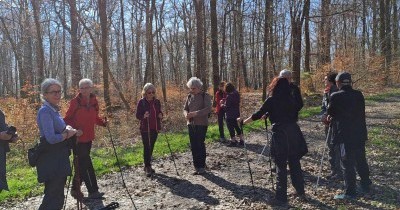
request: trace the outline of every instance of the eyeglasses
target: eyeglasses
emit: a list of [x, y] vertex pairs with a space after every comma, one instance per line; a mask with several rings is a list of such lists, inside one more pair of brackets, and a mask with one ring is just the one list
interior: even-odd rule
[[54, 95], [60, 94], [63, 92], [60, 90], [56, 91], [52, 91], [46, 92], [46, 93]]
[[153, 92], [148, 92], [145, 94], [155, 94], [155, 91], [151, 91]]

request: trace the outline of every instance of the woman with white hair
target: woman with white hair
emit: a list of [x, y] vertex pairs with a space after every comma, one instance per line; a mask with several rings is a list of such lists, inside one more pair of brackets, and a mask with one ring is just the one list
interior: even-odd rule
[[106, 120], [99, 117], [99, 105], [95, 95], [93, 92], [93, 82], [89, 79], [85, 78], [80, 80], [79, 85], [79, 92], [70, 102], [69, 107], [64, 118], [65, 122], [78, 130], [77, 144], [74, 145], [74, 154], [77, 158], [77, 164], [71, 188], [71, 195], [77, 199], [82, 199], [83, 195], [80, 189], [82, 181], [84, 182], [88, 191], [88, 198], [94, 199], [103, 197], [104, 193], [99, 192], [97, 181], [90, 154], [93, 140], [95, 139], [95, 130], [94, 132], [95, 125], [106, 127]]
[[211, 99], [210, 95], [202, 90], [203, 83], [196, 77], [191, 77], [187, 83], [187, 87], [190, 88], [190, 93], [187, 97], [184, 107], [184, 115], [187, 121], [188, 128], [194, 167], [195, 169], [194, 175], [204, 174], [206, 165], [206, 154], [205, 139], [208, 126], [208, 115], [211, 111]]
[[71, 176], [71, 168], [69, 159], [70, 151], [70, 144], [67, 140], [76, 135], [77, 130], [67, 125], [61, 116], [59, 112], [60, 111], [59, 104], [62, 92], [61, 89], [62, 85], [58, 80], [50, 78], [43, 80], [41, 87], [41, 93], [43, 104], [38, 112], [37, 121], [40, 132], [40, 144], [43, 149], [40, 154], [37, 161], [37, 168], [38, 182], [45, 184], [44, 193], [44, 197], [38, 210], [53, 209], [62, 209], [64, 201], [64, 187], [68, 176]]
[[156, 89], [154, 85], [150, 83], [146, 83], [143, 88], [142, 93], [142, 97], [137, 104], [136, 117], [140, 122], [140, 130], [142, 138], [144, 153], [143, 151], [144, 165], [144, 170], [147, 177], [151, 177], [155, 172], [151, 164], [152, 155], [155, 143], [158, 136], [158, 133], [161, 129], [161, 119], [163, 118], [163, 114], [161, 110], [161, 105], [160, 101], [156, 97]]

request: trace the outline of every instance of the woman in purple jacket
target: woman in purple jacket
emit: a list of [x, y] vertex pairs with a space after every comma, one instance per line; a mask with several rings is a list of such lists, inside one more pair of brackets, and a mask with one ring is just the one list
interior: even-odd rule
[[151, 167], [151, 159], [156, 139], [157, 139], [158, 133], [161, 129], [161, 120], [163, 117], [161, 110], [161, 105], [160, 101], [155, 97], [156, 90], [154, 85], [150, 83], [146, 83], [143, 88], [142, 93], [142, 99], [140, 99], [137, 105], [136, 118], [140, 120], [140, 129], [144, 150], [143, 157], [144, 155], [144, 170], [148, 178], [156, 171]]
[[[224, 105], [222, 106], [225, 108], [227, 129], [228, 128], [231, 139], [230, 144], [227, 146], [235, 146], [239, 145], [240, 146], [244, 145], [244, 143], [242, 133], [239, 127], [236, 119], [241, 116], [240, 115], [240, 96], [239, 94], [232, 83], [227, 83], [225, 87], [225, 91], [227, 94], [226, 101]], [[235, 137], [238, 137], [240, 141], [238, 142]], [[235, 132], [236, 130], [236, 134], [235, 136]]]

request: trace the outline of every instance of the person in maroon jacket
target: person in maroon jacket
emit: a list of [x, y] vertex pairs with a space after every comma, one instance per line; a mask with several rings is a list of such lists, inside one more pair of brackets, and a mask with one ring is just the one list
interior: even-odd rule
[[158, 134], [161, 129], [161, 119], [163, 118], [163, 114], [161, 110], [161, 105], [160, 101], [156, 97], [156, 90], [154, 85], [150, 83], [146, 83], [143, 88], [142, 93], [142, 97], [137, 104], [136, 117], [140, 122], [140, 129], [144, 150], [143, 157], [144, 155], [144, 170], [147, 177], [152, 176], [155, 172], [151, 165], [151, 159], [154, 147]]
[[89, 193], [88, 197], [94, 199], [103, 197], [104, 193], [98, 191], [99, 189], [90, 154], [92, 143], [95, 137], [94, 129], [95, 125], [106, 126], [106, 120], [99, 117], [99, 106], [95, 95], [92, 93], [93, 89], [93, 82], [89, 79], [86, 78], [79, 81], [79, 92], [76, 97], [71, 100], [64, 120], [68, 126], [69, 125], [78, 130], [77, 134], [78, 138], [74, 150], [78, 159], [78, 166], [79, 170], [75, 170], [71, 191], [71, 195], [76, 198], [83, 196], [81, 193], [80, 188], [82, 181], [84, 181]]
[[224, 143], [226, 141], [224, 133], [224, 127], [225, 109], [220, 105], [225, 104], [226, 96], [227, 96], [225, 90], [224, 92], [225, 84], [226, 84], [225, 81], [221, 81], [219, 85], [219, 89], [216, 91], [215, 95], [216, 109], [216, 113], [218, 117], [218, 123], [220, 138], [220, 142]]

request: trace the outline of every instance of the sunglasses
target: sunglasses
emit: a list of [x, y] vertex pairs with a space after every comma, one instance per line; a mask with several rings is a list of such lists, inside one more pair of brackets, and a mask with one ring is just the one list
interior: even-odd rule
[[145, 94], [155, 94], [155, 91], [151, 91], [153, 92], [148, 92]]

